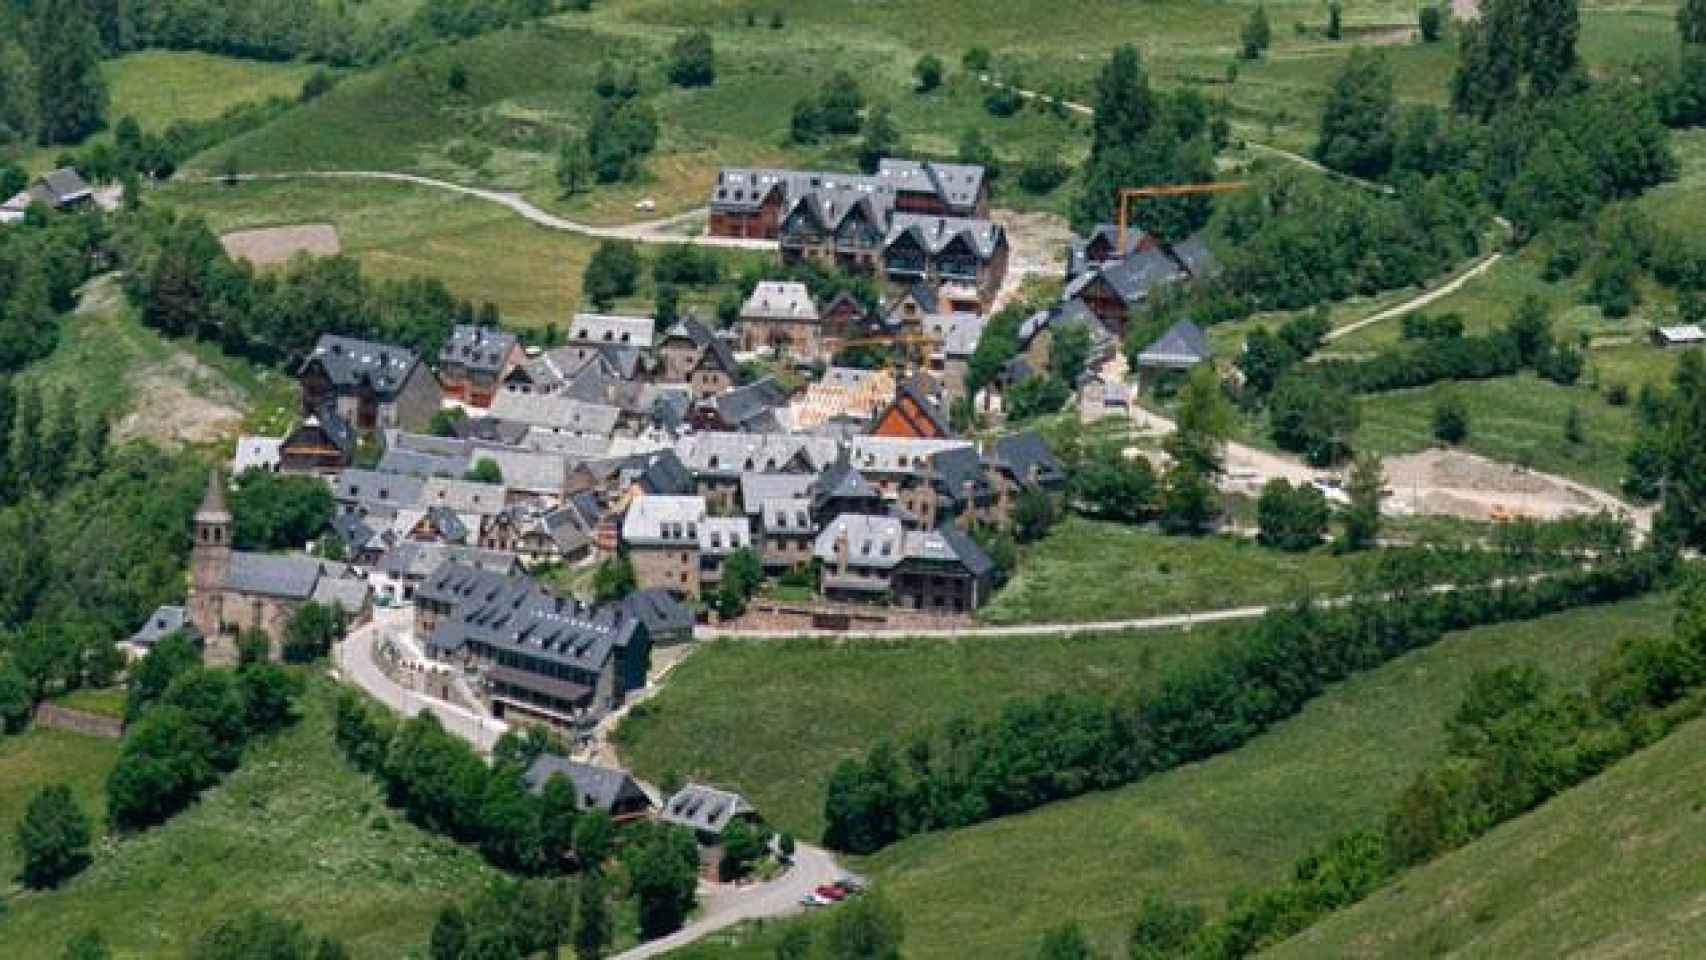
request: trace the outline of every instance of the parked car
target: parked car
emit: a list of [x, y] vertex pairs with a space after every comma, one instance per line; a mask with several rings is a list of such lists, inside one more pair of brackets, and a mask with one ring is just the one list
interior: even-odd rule
[[815, 892], [816, 895], [831, 901], [839, 901], [843, 899], [847, 896], [847, 892], [837, 885], [831, 884], [827, 884], [818, 887]]
[[800, 898], [799, 903], [804, 906], [811, 907], [822, 906], [829, 902], [813, 893], [807, 893]]

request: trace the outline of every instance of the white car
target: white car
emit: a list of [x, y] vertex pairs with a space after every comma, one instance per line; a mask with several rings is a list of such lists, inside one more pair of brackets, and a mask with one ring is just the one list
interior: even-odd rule
[[635, 202], [635, 209], [640, 212], [654, 212], [656, 209], [656, 201], [650, 198], [645, 198]]

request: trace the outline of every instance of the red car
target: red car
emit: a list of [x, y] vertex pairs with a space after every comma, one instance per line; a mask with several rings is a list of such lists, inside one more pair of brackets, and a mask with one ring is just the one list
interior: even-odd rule
[[815, 893], [820, 897], [834, 901], [840, 901], [844, 899], [847, 892], [837, 885], [831, 884], [826, 884], [816, 888]]

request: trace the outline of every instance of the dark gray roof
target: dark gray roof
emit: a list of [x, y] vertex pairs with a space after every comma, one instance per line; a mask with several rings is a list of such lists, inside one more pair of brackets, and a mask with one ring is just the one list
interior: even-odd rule
[[[914, 540], [909, 537], [907, 559], [945, 559], [956, 560], [971, 575], [981, 577], [993, 571], [996, 565], [986, 552], [968, 535], [956, 526], [950, 524]], [[946, 558], [935, 556], [935, 538], [939, 538], [949, 551], [950, 556]]]
[[[742, 432], [767, 432], [774, 422], [773, 412], [787, 402], [787, 391], [772, 377], [765, 377], [752, 383], [723, 393], [710, 400], [723, 424], [731, 429]], [[760, 423], [769, 417], [769, 423]]]
[[342, 502], [350, 503], [368, 501], [410, 506], [421, 501], [425, 480], [420, 476], [359, 469], [345, 469], [333, 481], [334, 498]]
[[450, 456], [428, 452], [393, 447], [386, 450], [376, 466], [377, 472], [408, 477], [424, 480], [433, 477], [460, 477], [467, 471], [469, 462], [466, 455]]
[[638, 483], [646, 493], [654, 495], [690, 495], [696, 486], [691, 473], [672, 449], [665, 449], [656, 452], [635, 455], [627, 460], [623, 470], [632, 472], [633, 482]]
[[764, 501], [774, 499], [785, 499], [809, 496], [817, 478], [810, 474], [792, 473], [769, 473], [747, 472], [740, 475], [740, 485], [743, 508], [748, 515], [757, 515]]
[[406, 579], [420, 579], [431, 575], [447, 563], [458, 563], [494, 573], [507, 574], [518, 572], [518, 562], [514, 554], [462, 545], [405, 541], [388, 551], [379, 561], [378, 568], [392, 577]]
[[1172, 247], [1170, 252], [1183, 269], [1194, 279], [1203, 279], [1212, 278], [1219, 273], [1220, 268], [1217, 260], [1200, 233]]
[[1043, 487], [1053, 487], [1065, 481], [1065, 472], [1041, 435], [1034, 430], [1003, 437], [995, 442], [991, 462], [998, 467], [1007, 470], [1021, 483], [1028, 483], [1034, 468], [1039, 481]]
[[936, 475], [939, 489], [945, 497], [957, 502], [967, 498], [968, 492], [973, 500], [988, 494], [990, 487], [984, 472], [982, 460], [974, 447], [966, 446], [939, 451], [932, 455], [931, 463]]
[[92, 193], [92, 188], [75, 169], [67, 167], [51, 171], [41, 177], [38, 185], [43, 188], [51, 200], [51, 205], [59, 206], [89, 197]]
[[337, 514], [331, 521], [331, 530], [351, 552], [359, 552], [373, 542], [378, 530], [368, 524], [364, 516], [353, 511]]
[[445, 542], [454, 544], [463, 543], [467, 540], [469, 531], [457, 513], [447, 507], [434, 505], [426, 511], [426, 518]]
[[668, 799], [659, 814], [661, 820], [705, 833], [720, 834], [736, 816], [756, 814], [756, 810], [745, 798], [738, 794], [699, 784], [689, 784]]
[[607, 813], [636, 800], [643, 800], [648, 808], [651, 804], [650, 798], [626, 771], [573, 761], [558, 755], [546, 754], [537, 758], [523, 775], [523, 781], [531, 791], [540, 792], [552, 776], [561, 774], [574, 784], [577, 802], [583, 810], [597, 809]]
[[132, 643], [146, 647], [150, 647], [165, 637], [175, 632], [181, 632], [193, 640], [200, 640], [200, 632], [187, 618], [185, 609], [179, 605], [163, 605], [155, 610], [144, 624], [129, 639]]
[[528, 424], [487, 416], [457, 419], [452, 422], [452, 428], [458, 438], [465, 440], [474, 440], [511, 446], [520, 446], [530, 429]]
[[923, 250], [933, 255], [941, 252], [958, 238], [963, 238], [973, 253], [982, 260], [990, 260], [1005, 241], [1004, 227], [989, 219], [957, 217], [940, 217], [921, 214], [898, 213], [893, 216], [889, 231], [883, 245], [885, 249], [910, 233]]
[[818, 475], [810, 488], [814, 511], [820, 511], [827, 503], [837, 500], [867, 500], [878, 499], [882, 496], [851, 463], [846, 448], [842, 448], [840, 455]]
[[516, 336], [496, 328], [460, 324], [455, 326], [439, 357], [440, 364], [459, 364], [470, 369], [489, 372], [495, 374], [501, 372], [511, 352], [518, 343]]
[[620, 616], [618, 606], [592, 608], [550, 592], [526, 577], [499, 577], [452, 562], [436, 572], [417, 589], [417, 596], [456, 597], [454, 615], [441, 620], [427, 642], [429, 649], [441, 655], [454, 654], [472, 641], [534, 661], [558, 664], [587, 672], [599, 672], [619, 648], [625, 647], [646, 628], [639, 621]]
[[646, 625], [650, 635], [654, 637], [664, 636], [683, 631], [691, 631], [695, 624], [695, 619], [692, 611], [666, 591], [659, 589], [646, 589], [633, 592], [622, 601], [622, 609], [627, 616], [637, 619]]
[[272, 555], [239, 551], [232, 554], [225, 586], [228, 590], [249, 594], [304, 600], [310, 598], [326, 566], [325, 562], [309, 558]]
[[[1123, 260], [1105, 267], [1096, 272], [1128, 303], [1138, 302], [1146, 298], [1151, 290], [1161, 284], [1179, 279], [1180, 267], [1160, 249], [1152, 248], [1132, 255]], [[1076, 292], [1068, 288], [1068, 295]]]
[[1138, 359], [1141, 366], [1181, 367], [1193, 366], [1209, 358], [1210, 348], [1205, 334], [1200, 327], [1188, 320], [1183, 320], [1176, 323], [1151, 344], [1143, 350]]
[[413, 352], [403, 347], [324, 333], [318, 340], [311, 355], [303, 364], [303, 371], [316, 364], [322, 367], [333, 384], [342, 389], [353, 388], [364, 382], [371, 384], [375, 394], [382, 400], [392, 399], [420, 361]]

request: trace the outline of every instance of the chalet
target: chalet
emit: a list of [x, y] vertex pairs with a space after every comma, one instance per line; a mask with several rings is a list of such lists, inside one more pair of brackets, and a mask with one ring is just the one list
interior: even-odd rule
[[305, 418], [285, 438], [278, 449], [278, 466], [281, 471], [293, 473], [330, 473], [347, 468], [353, 461], [358, 444], [355, 433], [340, 415], [332, 402], [324, 402], [316, 413]]
[[729, 347], [696, 317], [689, 315], [672, 325], [659, 342], [660, 379], [666, 382], [688, 384], [695, 399], [703, 399], [731, 389], [739, 380], [739, 365]]
[[987, 311], [1006, 276], [1009, 248], [1004, 228], [990, 220], [897, 213], [892, 219], [883, 247], [884, 274], [892, 289], [909, 289], [922, 280], [941, 287], [939, 294], [953, 310], [978, 313]]
[[887, 602], [914, 610], [961, 613], [977, 609], [992, 593], [995, 573], [994, 563], [965, 533], [951, 526], [932, 531], [906, 531], [898, 518], [847, 514], [826, 525], [815, 543], [814, 554], [823, 565], [822, 590], [826, 597], [859, 602]]
[[38, 178], [24, 190], [0, 204], [0, 223], [15, 223], [23, 220], [29, 208], [38, 204], [52, 210], [74, 209], [92, 205], [94, 201], [94, 190], [75, 169], [67, 167], [51, 171]]
[[752, 351], [769, 348], [800, 358], [812, 359], [818, 357], [821, 347], [820, 319], [817, 308], [805, 284], [798, 282], [765, 281], [758, 283], [740, 311], [740, 340], [744, 350]]
[[[1073, 327], [1084, 328], [1090, 339], [1089, 367], [1094, 367], [1113, 356], [1120, 348], [1120, 336], [1115, 327], [1101, 317], [1082, 299], [1063, 300], [1047, 310], [1039, 311], [1022, 322], [1018, 331], [1021, 352], [1028, 360], [1033, 369], [1045, 370], [1050, 368], [1054, 337], [1059, 331]], [[1123, 329], [1123, 319], [1118, 328]]]
[[1147, 382], [1160, 372], [1188, 370], [1211, 359], [1211, 351], [1206, 335], [1200, 327], [1186, 319], [1176, 323], [1138, 355], [1137, 361], [1140, 383]]
[[522, 776], [524, 785], [533, 793], [541, 793], [551, 778], [562, 777], [572, 786], [577, 807], [584, 811], [600, 811], [618, 823], [645, 817], [651, 812], [653, 804], [649, 795], [626, 771], [574, 761], [559, 755], [545, 754], [535, 759]]
[[880, 328], [863, 303], [848, 290], [842, 290], [820, 310], [820, 321], [824, 337], [839, 340], [856, 339], [880, 332]]
[[911, 382], [903, 382], [897, 386], [894, 400], [875, 417], [869, 432], [873, 436], [894, 438], [939, 439], [951, 437], [952, 431], [943, 412], [935, 402]]
[[1117, 336], [1123, 337], [1128, 315], [1147, 304], [1153, 291], [1162, 286], [1182, 282], [1187, 276], [1177, 263], [1157, 246], [1138, 252], [1109, 265], [1081, 274], [1068, 283], [1062, 298], [1064, 302], [1080, 300]]
[[525, 362], [527, 358], [516, 336], [494, 328], [469, 325], [456, 325], [439, 356], [439, 378], [446, 395], [475, 407], [484, 408], [490, 405], [504, 378], [511, 370]]
[[666, 590], [636, 590], [623, 599], [622, 606], [627, 615], [644, 622], [655, 648], [692, 642], [695, 619], [692, 610], [674, 599]]
[[621, 706], [629, 692], [644, 686], [650, 655], [650, 639], [642, 622], [625, 614], [618, 605], [591, 607], [555, 594], [525, 577], [504, 576], [449, 562], [416, 588], [417, 625], [425, 620], [433, 624], [425, 637], [425, 651], [435, 660], [459, 667], [473, 676], [476, 691], [499, 718], [542, 722], [576, 733], [585, 733], [610, 710]]
[[1159, 247], [1159, 239], [1138, 227], [1127, 227], [1123, 254], [1121, 250], [1119, 228], [1115, 225], [1099, 223], [1087, 237], [1073, 236], [1068, 243], [1066, 253], [1066, 278], [1068, 282], [1083, 274], [1112, 265], [1127, 257]]
[[935, 216], [986, 218], [988, 214], [989, 184], [985, 169], [979, 165], [882, 158], [875, 178], [894, 186], [894, 207], [897, 212]]
[[412, 351], [396, 346], [328, 334], [321, 336], [299, 372], [302, 410], [307, 415], [317, 415], [326, 404], [332, 404], [339, 418], [364, 437], [392, 427], [423, 433], [441, 404], [442, 390], [436, 376]]
[[890, 211], [883, 201], [888, 196], [855, 187], [833, 189], [829, 188], [814, 190], [795, 199], [783, 215], [779, 232], [779, 244], [783, 262], [791, 264], [808, 260], [849, 273], [874, 273], [877, 268]]
[[702, 844], [715, 846], [720, 843], [723, 834], [732, 822], [740, 819], [755, 824], [759, 819], [757, 811], [742, 795], [699, 784], [688, 784], [665, 801], [657, 816], [663, 822], [692, 830]]

